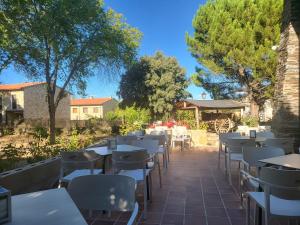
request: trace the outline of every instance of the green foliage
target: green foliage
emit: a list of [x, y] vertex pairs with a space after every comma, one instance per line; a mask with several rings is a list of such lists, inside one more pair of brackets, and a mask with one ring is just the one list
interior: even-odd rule
[[209, 125], [202, 121], [199, 122], [199, 126], [197, 129], [197, 123], [196, 123], [194, 111], [188, 110], [177, 110], [176, 113], [176, 120], [180, 122], [178, 123], [182, 123], [182, 125], [188, 125], [189, 129], [191, 129], [196, 130], [194, 129], [207, 130]]
[[[140, 32], [126, 23], [121, 14], [116, 13], [111, 9], [106, 9], [102, 0], [78, 0], [74, 1], [56, 0], [39, 0], [31, 1], [17, 0], [13, 1], [9, 0], [2, 0], [0, 6], [0, 37], [6, 37], [7, 41], [0, 41], [0, 60], [4, 59], [26, 74], [30, 79], [46, 81], [47, 91], [47, 100], [49, 108], [50, 126], [50, 141], [52, 144], [55, 140], [55, 113], [60, 100], [66, 96], [66, 89], [76, 88], [81, 93], [85, 91], [87, 78], [96, 74], [101, 70], [106, 70], [106, 75], [110, 71], [115, 73], [117, 69], [131, 65], [134, 60], [141, 36]], [[0, 66], [6, 67], [7, 63], [0, 62]], [[61, 89], [57, 89], [57, 83], [60, 83]]]
[[250, 127], [257, 127], [259, 123], [258, 120], [258, 118], [257, 117], [246, 115], [248, 116], [243, 116], [241, 119], [242, 124]]
[[120, 134], [125, 135], [129, 132], [143, 129], [143, 125], [147, 124], [150, 120], [150, 113], [148, 109], [139, 108], [134, 106], [130, 106], [132, 107], [126, 107], [123, 109], [117, 109], [116, 111], [108, 113], [105, 118], [106, 119], [112, 123], [113, 125], [120, 124]]
[[49, 135], [48, 134], [48, 129], [42, 126], [37, 126], [33, 128], [33, 136], [34, 138], [39, 140], [43, 139], [47, 139]]
[[215, 98], [227, 98], [238, 97], [235, 92], [241, 88], [247, 91], [252, 101], [259, 105], [263, 104], [265, 100], [273, 96], [277, 61], [277, 52], [272, 50], [272, 46], [279, 45], [281, 20], [283, 0], [259, 0], [255, 1], [241, 0], [210, 0], [205, 4], [200, 6], [193, 20], [194, 35], [186, 35], [186, 41], [192, 54], [197, 60], [200, 66], [197, 70], [197, 74], [192, 77], [197, 85], [204, 87]]
[[185, 70], [181, 68], [176, 59], [172, 57], [168, 57], [159, 52], [158, 52], [153, 56], [144, 56], [123, 75], [121, 80], [118, 94], [122, 97], [123, 100], [121, 104], [124, 106], [131, 106], [135, 104], [138, 107], [149, 108], [152, 115], [156, 116], [158, 118], [170, 114], [174, 109], [174, 103], [182, 99], [186, 98], [191, 95], [185, 90], [189, 83], [185, 76]]

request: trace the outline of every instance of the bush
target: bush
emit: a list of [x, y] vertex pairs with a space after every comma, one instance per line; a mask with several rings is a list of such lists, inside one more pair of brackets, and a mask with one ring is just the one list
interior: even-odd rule
[[132, 131], [144, 129], [144, 124], [147, 124], [151, 118], [149, 110], [141, 108], [137, 108], [134, 106], [130, 106], [132, 107], [127, 107], [124, 109], [117, 109], [116, 111], [108, 113], [107, 114], [105, 118], [108, 122], [109, 121], [112, 127], [114, 126], [114, 131], [118, 130], [117, 129], [117, 125], [122, 124], [119, 126], [120, 130], [119, 130], [122, 135], [125, 135]]
[[243, 125], [249, 126], [250, 127], [254, 127], [258, 126], [259, 122], [258, 124], [258, 118], [253, 116], [248, 115], [243, 117], [242, 117], [241, 121]]

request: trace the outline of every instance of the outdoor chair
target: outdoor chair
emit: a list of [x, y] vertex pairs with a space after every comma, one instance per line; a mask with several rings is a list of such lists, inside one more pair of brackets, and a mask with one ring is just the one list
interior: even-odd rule
[[162, 187], [162, 178], [161, 173], [160, 162], [159, 157], [157, 153], [159, 153], [159, 140], [145, 139], [141, 140], [134, 141], [133, 140], [132, 145], [140, 147], [144, 149], [146, 149], [152, 160], [147, 163], [147, 167], [154, 170], [157, 164], [159, 177], [160, 187]]
[[120, 145], [131, 145], [131, 142], [137, 140], [137, 136], [133, 135], [123, 136], [118, 135], [117, 138], [117, 144]]
[[191, 137], [188, 133], [187, 128], [183, 126], [177, 126], [172, 129], [171, 147], [174, 148], [175, 148], [176, 142], [180, 142], [181, 146], [181, 150], [183, 150], [184, 147], [186, 142], [190, 145], [188, 146], [191, 147], [191, 141], [192, 141]]
[[152, 184], [151, 173], [150, 175], [151, 169], [147, 169], [147, 163], [150, 158], [148, 153], [146, 149], [142, 149], [138, 151], [122, 152], [124, 151], [113, 151], [112, 156], [112, 162], [113, 172], [116, 174], [128, 176], [134, 179], [138, 183], [143, 183], [144, 195], [144, 218], [148, 217], [147, 216], [147, 200], [151, 198], [152, 194], [152, 187], [151, 189]]
[[[219, 136], [219, 144], [218, 161], [218, 168], [220, 168], [220, 162], [221, 154], [224, 154], [225, 156], [226, 149], [222, 147], [225, 146], [225, 142], [226, 138], [235, 137], [240, 137], [241, 135], [240, 133], [236, 132], [230, 132], [228, 133], [220, 133]], [[225, 166], [226, 168], [226, 165]]]
[[72, 180], [69, 185], [68, 191], [71, 197], [79, 209], [88, 210], [91, 212], [97, 210], [97, 211], [118, 212], [132, 212], [127, 225], [131, 225], [135, 222], [138, 212], [138, 204], [135, 199], [136, 181], [132, 178], [127, 176], [115, 175], [88, 175], [84, 176], [78, 177]]
[[168, 167], [169, 155], [169, 149], [167, 145], [167, 141], [165, 132], [160, 132], [160, 134], [159, 135], [155, 135], [149, 134], [151, 135], [145, 135], [143, 139], [146, 140], [157, 140], [159, 141], [159, 145], [158, 154], [161, 154], [163, 157], [163, 162], [164, 168], [166, 168]]
[[256, 190], [257, 192], [260, 184], [254, 180], [246, 178], [250, 175], [256, 177], [258, 177], [260, 168], [261, 167], [265, 165], [266, 164], [259, 161], [260, 160], [284, 155], [284, 150], [280, 148], [276, 147], [244, 147], [243, 150], [243, 158], [241, 162], [240, 178], [240, 182], [239, 183], [240, 186], [239, 191], [240, 189], [241, 206], [243, 206], [243, 199], [245, 191], [248, 191], [250, 187], [251, 188]]
[[256, 143], [254, 139], [233, 139], [227, 138], [225, 141], [225, 146], [226, 150], [225, 155], [225, 169], [226, 173], [228, 176], [229, 184], [232, 185], [232, 177], [231, 170], [232, 162], [237, 162], [240, 164], [243, 158], [243, 148], [246, 147], [255, 147], [256, 145]]
[[67, 184], [73, 179], [77, 177], [87, 175], [94, 174], [98, 174], [102, 173], [102, 169], [96, 169], [97, 165], [97, 163], [104, 163], [102, 157], [97, 154], [93, 151], [78, 151], [70, 152], [64, 151], [60, 153], [61, 157], [61, 167], [60, 172], [59, 187], [61, 187], [63, 182], [64, 183], [68, 183]]
[[271, 138], [264, 141], [264, 145], [267, 146], [279, 147], [283, 149], [285, 152], [285, 154], [289, 154], [294, 152], [294, 139], [292, 138]]
[[140, 136], [143, 136], [144, 135], [144, 131], [142, 130], [134, 130], [136, 131], [128, 132], [128, 136], [138, 136], [136, 137]]
[[257, 137], [270, 138], [274, 138], [275, 136], [273, 132], [269, 131], [260, 131], [262, 132], [257, 132], [256, 135]]
[[276, 217], [282, 217], [286, 218], [290, 220], [300, 220], [300, 170], [288, 170], [280, 169], [269, 167], [262, 167], [261, 169], [259, 178], [249, 176], [248, 178], [254, 180], [259, 183], [263, 191], [264, 192], [247, 192], [247, 209], [246, 211], [247, 225], [250, 225], [250, 200], [253, 200], [264, 212], [264, 217], [265, 225], [271, 225], [271, 218]]

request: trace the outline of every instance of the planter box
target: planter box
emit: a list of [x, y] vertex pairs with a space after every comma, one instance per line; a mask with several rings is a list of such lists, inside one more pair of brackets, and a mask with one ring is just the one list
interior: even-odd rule
[[37, 191], [40, 190], [52, 188], [57, 182], [59, 177], [60, 169], [60, 157], [55, 157], [50, 159], [27, 165], [23, 167], [1, 173], [0, 176], [0, 185], [11, 191], [13, 195]]

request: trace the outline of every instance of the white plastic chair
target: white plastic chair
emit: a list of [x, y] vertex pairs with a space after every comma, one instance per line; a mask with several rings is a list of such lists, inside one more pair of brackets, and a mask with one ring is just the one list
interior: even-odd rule
[[187, 128], [183, 126], [177, 126], [172, 129], [171, 147], [174, 148], [175, 148], [175, 146], [176, 142], [180, 142], [181, 146], [181, 150], [183, 150], [185, 143], [187, 142], [189, 143], [189, 147], [191, 147], [191, 137], [188, 133]]
[[146, 149], [148, 153], [151, 157], [153, 161], [149, 161], [147, 164], [148, 168], [154, 170], [157, 164], [159, 177], [160, 187], [162, 187], [162, 179], [161, 172], [160, 161], [158, 156], [159, 150], [159, 140], [145, 139], [142, 140], [133, 141], [132, 144], [132, 145]]
[[88, 175], [75, 178], [69, 183], [68, 191], [71, 197], [79, 209], [83, 209], [93, 211], [95, 210], [100, 211], [119, 211], [124, 212], [131, 211], [132, 213], [127, 225], [131, 225], [135, 222], [138, 212], [138, 204], [135, 199], [136, 181], [132, 178], [127, 176], [115, 175]]
[[293, 153], [294, 151], [294, 139], [292, 138], [269, 138], [271, 139], [267, 139], [264, 141], [264, 145], [267, 146], [279, 147], [283, 149], [284, 149], [285, 153], [288, 154]]
[[250, 175], [257, 177], [259, 176], [259, 171], [260, 167], [264, 166], [265, 164], [258, 161], [265, 159], [284, 155], [284, 150], [280, 148], [274, 147], [244, 147], [243, 150], [243, 158], [241, 162], [240, 179], [240, 183], [239, 181], [240, 186], [239, 190], [240, 190], [241, 205], [243, 206], [243, 197], [246, 190], [246, 185], [247, 183], [247, 187], [250, 186], [249, 188], [253, 188], [258, 191], [259, 185], [256, 181], [247, 178], [249, 174]]
[[[241, 135], [240, 133], [236, 132], [231, 132], [227, 133], [220, 133], [219, 136], [219, 144], [218, 161], [218, 168], [220, 168], [220, 160], [222, 152], [224, 155], [226, 151], [226, 149], [222, 147], [225, 145], [225, 142], [227, 138], [236, 137], [240, 137]], [[226, 165], [225, 166], [226, 168]]]
[[260, 178], [249, 177], [249, 179], [253, 179], [259, 183], [263, 190], [263, 192], [247, 192], [247, 209], [246, 211], [247, 225], [250, 225], [250, 200], [252, 200], [265, 212], [264, 217], [265, 225], [271, 225], [271, 217], [286, 217], [284, 218], [299, 220], [300, 218], [300, 170], [288, 170], [278, 169], [270, 167], [262, 167], [260, 173]]
[[120, 151], [112, 151], [112, 165], [114, 173], [131, 177], [137, 182], [143, 182], [144, 190], [144, 218], [148, 217], [147, 216], [147, 199], [148, 195], [151, 199], [152, 191], [152, 180], [150, 175], [151, 169], [147, 169], [147, 163], [150, 158], [148, 153], [146, 149], [142, 149], [138, 151], [130, 151], [126, 152]]
[[225, 157], [225, 163], [226, 167], [225, 169], [228, 175], [229, 184], [232, 185], [231, 165], [233, 161], [237, 162], [241, 162], [243, 158], [243, 148], [246, 147], [255, 147], [256, 145], [256, 143], [254, 139], [239, 139], [227, 138], [225, 141], [225, 146], [226, 150]]
[[159, 145], [158, 154], [161, 154], [163, 157], [163, 162], [164, 168], [166, 168], [168, 167], [169, 155], [169, 149], [167, 145], [167, 142], [165, 133], [159, 132], [159, 135], [152, 135], [154, 134], [146, 135], [144, 136], [143, 140], [157, 140], [159, 141]]
[[93, 151], [80, 151], [68, 152], [64, 151], [60, 153], [61, 157], [61, 166], [60, 170], [59, 187], [61, 187], [63, 182], [64, 183], [68, 183], [73, 179], [77, 177], [86, 175], [95, 174], [99, 174], [103, 172], [102, 169], [96, 169], [96, 165], [100, 160], [103, 164], [103, 158], [97, 154]]
[[125, 145], [131, 145], [132, 141], [133, 141], [137, 140], [137, 136], [133, 135], [123, 136], [118, 135], [117, 138], [117, 144], [120, 145], [124, 144]]

